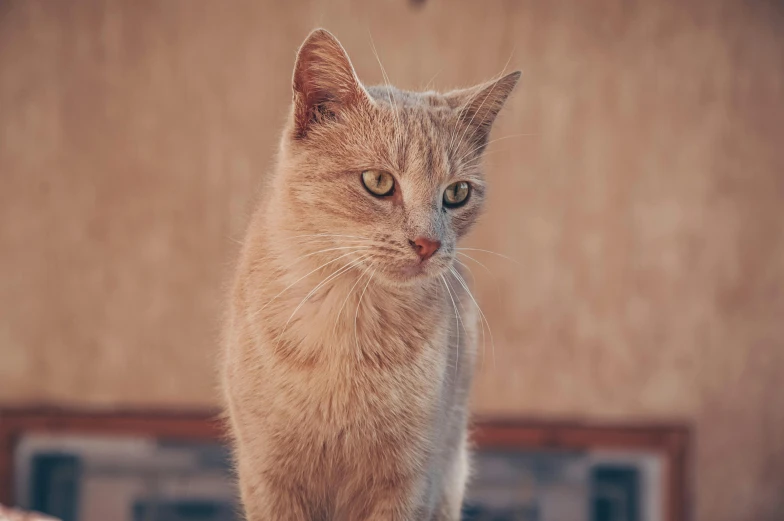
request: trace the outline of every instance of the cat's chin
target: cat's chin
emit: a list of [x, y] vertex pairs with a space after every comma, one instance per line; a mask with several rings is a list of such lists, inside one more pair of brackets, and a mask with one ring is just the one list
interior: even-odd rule
[[411, 263], [400, 270], [403, 278], [408, 279], [413, 279], [421, 277], [425, 275], [428, 270], [429, 266], [425, 263]]
[[409, 287], [419, 285], [425, 282], [435, 279], [444, 273], [446, 269], [439, 263], [424, 262], [426, 263], [413, 263], [402, 268], [386, 270], [377, 272], [378, 278], [388, 285], [395, 287]]

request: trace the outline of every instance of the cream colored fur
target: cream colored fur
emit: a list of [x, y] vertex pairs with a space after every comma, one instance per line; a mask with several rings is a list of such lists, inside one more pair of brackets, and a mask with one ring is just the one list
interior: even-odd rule
[[[292, 114], [283, 135], [275, 173], [248, 230], [240, 258], [227, 321], [222, 379], [233, 438], [243, 504], [249, 521], [457, 521], [468, 474], [467, 403], [480, 329], [475, 305], [455, 267], [456, 243], [479, 217], [486, 189], [480, 161], [492, 122], [520, 76], [518, 72], [478, 87], [443, 94], [404, 92], [388, 86], [362, 87], [342, 47], [328, 32], [313, 32], [300, 49], [295, 67]], [[361, 185], [360, 174], [367, 169], [383, 170], [395, 176], [395, 195], [375, 198]], [[457, 209], [442, 205], [443, 189], [455, 181], [468, 181], [473, 188], [468, 203]], [[421, 262], [410, 243], [419, 236], [442, 243], [433, 257]]]

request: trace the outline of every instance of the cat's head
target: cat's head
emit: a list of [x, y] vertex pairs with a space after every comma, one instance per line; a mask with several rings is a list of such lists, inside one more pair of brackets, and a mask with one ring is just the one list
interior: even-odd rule
[[293, 111], [282, 142], [280, 173], [276, 185], [285, 207], [285, 227], [291, 234], [291, 252], [320, 259], [335, 259], [334, 268], [362, 259], [356, 265], [373, 271], [375, 279], [398, 285], [441, 275], [453, 264], [458, 239], [465, 235], [478, 218], [485, 199], [485, 181], [480, 162], [493, 121], [521, 75], [517, 71], [476, 87], [444, 93], [402, 91], [390, 86], [364, 87], [360, 82], [343, 47], [329, 32], [317, 29], [306, 40], [298, 52], [293, 79]]

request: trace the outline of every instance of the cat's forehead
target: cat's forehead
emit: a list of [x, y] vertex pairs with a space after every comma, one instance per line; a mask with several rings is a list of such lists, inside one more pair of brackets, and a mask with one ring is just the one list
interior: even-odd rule
[[386, 126], [393, 127], [392, 133], [398, 133], [403, 134], [398, 138], [409, 146], [422, 149], [444, 149], [450, 137], [454, 134], [457, 122], [454, 109], [450, 106], [444, 96], [435, 92], [414, 92], [401, 90], [390, 86], [374, 86], [367, 89], [376, 104], [376, 109], [386, 113], [386, 117], [376, 121], [383, 121]]
[[379, 85], [365, 88], [373, 100], [381, 104], [392, 104], [399, 108], [427, 110], [430, 109], [437, 113], [443, 113], [447, 115], [452, 107], [449, 104], [446, 97], [436, 92], [432, 91], [420, 92], [408, 91], [385, 85]]
[[379, 135], [386, 136], [384, 151], [390, 161], [390, 165], [399, 176], [437, 184], [455, 172], [450, 160], [449, 145], [450, 137], [454, 134], [456, 121], [453, 112], [441, 95], [431, 92], [410, 92], [397, 89], [393, 87], [379, 86], [368, 89], [376, 104], [376, 109], [385, 113], [386, 117], [377, 119], [377, 123], [383, 122], [376, 129]]

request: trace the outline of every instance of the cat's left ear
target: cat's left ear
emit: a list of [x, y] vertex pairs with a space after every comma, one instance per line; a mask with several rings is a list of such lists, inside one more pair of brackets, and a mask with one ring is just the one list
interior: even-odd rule
[[499, 79], [470, 88], [453, 91], [445, 94], [448, 103], [456, 112], [458, 121], [469, 127], [466, 131], [466, 139], [471, 139], [474, 146], [482, 148], [486, 145], [492, 126], [499, 112], [521, 77], [521, 71], [515, 71]]
[[336, 38], [325, 29], [317, 29], [310, 34], [300, 48], [297, 56], [293, 78], [295, 138], [304, 138], [313, 126], [336, 117], [340, 111], [357, 104], [372, 104], [371, 99], [361, 84], [345, 51]]

